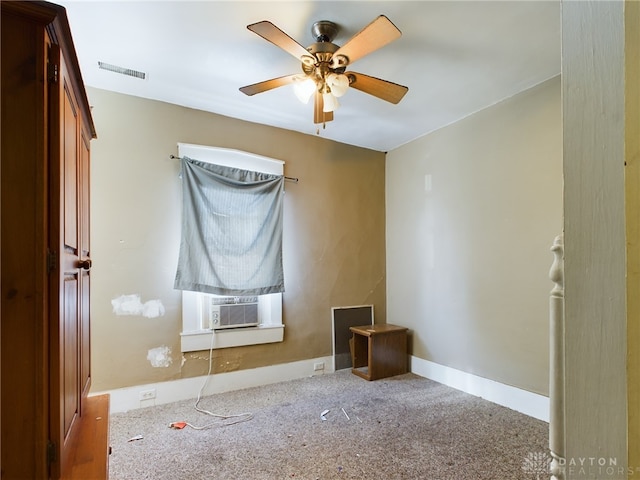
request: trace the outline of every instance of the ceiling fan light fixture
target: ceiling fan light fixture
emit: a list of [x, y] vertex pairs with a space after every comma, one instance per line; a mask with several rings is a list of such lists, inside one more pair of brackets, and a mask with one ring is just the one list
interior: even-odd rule
[[350, 87], [396, 105], [408, 91], [407, 87], [363, 74], [345, 70], [354, 62], [400, 37], [402, 32], [384, 15], [380, 15], [341, 46], [332, 43], [338, 31], [338, 25], [326, 20], [313, 23], [312, 32], [316, 42], [306, 48], [269, 21], [265, 20], [247, 26], [248, 29], [291, 55], [301, 62], [303, 74], [293, 74], [275, 78], [239, 88], [241, 92], [250, 96], [282, 86], [292, 84], [296, 96], [304, 103], [308, 103], [311, 96], [314, 96], [314, 123], [318, 124], [332, 121], [334, 117], [333, 113], [339, 106], [338, 98], [345, 94]]
[[341, 74], [331, 73], [327, 75], [326, 82], [330, 89], [332, 94], [336, 97], [340, 97], [344, 95], [347, 91], [349, 87], [349, 80], [347, 75]]
[[338, 69], [338, 68], [342, 68], [342, 69], [346, 68], [349, 63], [349, 61], [347, 57], [343, 55], [337, 54], [339, 55], [334, 55], [331, 60], [331, 68]]
[[323, 112], [333, 112], [339, 108], [339, 104], [338, 100], [335, 95], [329, 92], [330, 93], [323, 93]]
[[307, 77], [296, 80], [293, 84], [293, 89], [296, 96], [301, 102], [307, 104], [314, 93], [317, 87], [315, 82], [310, 77]]

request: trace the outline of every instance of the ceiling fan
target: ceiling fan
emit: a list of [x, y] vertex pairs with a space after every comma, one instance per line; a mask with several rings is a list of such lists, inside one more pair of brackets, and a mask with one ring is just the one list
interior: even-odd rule
[[316, 42], [305, 48], [269, 21], [262, 21], [247, 26], [248, 29], [294, 56], [301, 62], [302, 72], [268, 80], [243, 87], [239, 90], [249, 96], [293, 83], [294, 91], [300, 100], [307, 103], [312, 95], [314, 99], [314, 124], [323, 124], [333, 120], [333, 113], [339, 106], [337, 98], [341, 96], [351, 87], [397, 105], [409, 89], [404, 86], [360, 73], [345, 70], [355, 61], [395, 40], [401, 36], [400, 30], [384, 15], [380, 15], [341, 47], [332, 43], [338, 31], [338, 26], [334, 23], [326, 20], [315, 22], [310, 30]]

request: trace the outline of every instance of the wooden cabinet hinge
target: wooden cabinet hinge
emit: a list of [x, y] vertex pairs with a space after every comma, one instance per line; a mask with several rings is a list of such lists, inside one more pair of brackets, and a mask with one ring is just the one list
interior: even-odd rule
[[47, 79], [49, 83], [58, 83], [58, 74], [59, 68], [58, 63], [52, 60], [53, 55], [51, 53], [51, 47], [49, 47], [47, 63]]
[[55, 443], [49, 440], [47, 443], [47, 449], [46, 454], [47, 462], [48, 466], [57, 461], [57, 451]]
[[54, 84], [58, 82], [58, 65], [54, 63], [49, 63], [48, 66], [48, 79], [49, 83], [54, 83]]
[[57, 255], [55, 251], [48, 250], [47, 253], [47, 272], [50, 273], [56, 269], [57, 263]]

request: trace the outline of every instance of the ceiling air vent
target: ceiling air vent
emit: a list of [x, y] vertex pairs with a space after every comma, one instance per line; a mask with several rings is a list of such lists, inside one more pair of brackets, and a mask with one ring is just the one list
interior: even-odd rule
[[105, 70], [133, 77], [142, 79], [144, 80], [146, 76], [146, 73], [118, 66], [98, 61], [98, 67]]

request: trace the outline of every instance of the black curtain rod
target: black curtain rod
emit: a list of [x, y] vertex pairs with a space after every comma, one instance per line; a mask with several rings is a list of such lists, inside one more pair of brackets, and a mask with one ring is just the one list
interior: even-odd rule
[[[296, 183], [298, 183], [299, 179], [296, 177], [292, 177], [284, 176], [285, 180], [290, 181]], [[171, 159], [175, 159], [182, 160], [182, 158], [172, 154], [168, 157]]]

